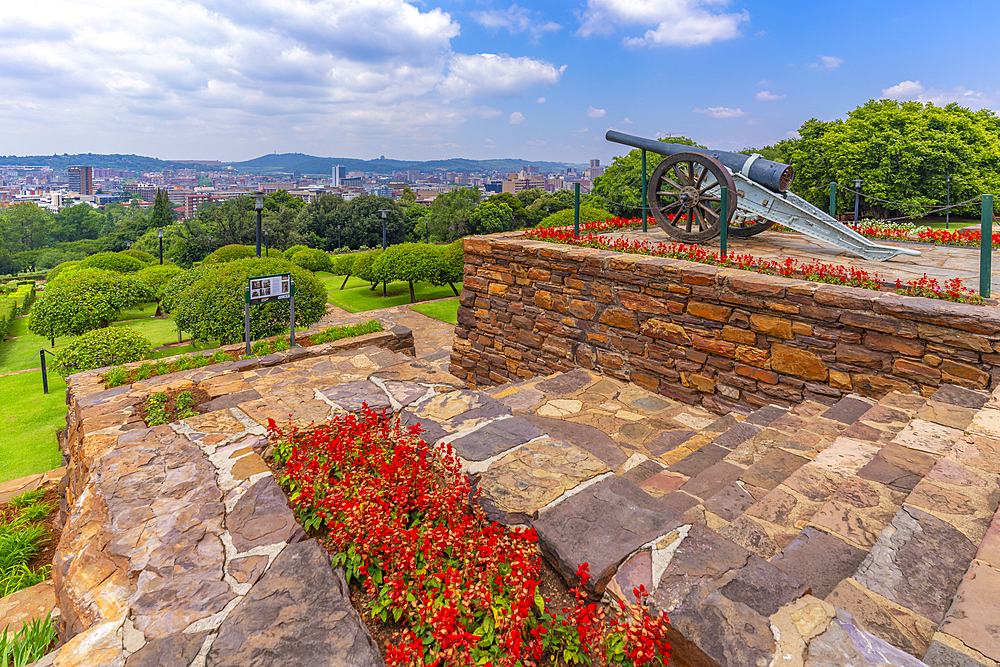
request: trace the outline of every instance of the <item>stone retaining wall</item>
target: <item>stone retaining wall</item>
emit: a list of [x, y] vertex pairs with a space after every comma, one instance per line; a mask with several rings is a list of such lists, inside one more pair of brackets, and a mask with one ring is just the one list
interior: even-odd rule
[[767, 404], [793, 405], [806, 398], [827, 403], [852, 392], [878, 398], [893, 390], [930, 394], [942, 382], [983, 390], [996, 384], [1000, 374], [1000, 310], [765, 275], [666, 258], [622, 253], [528, 240], [511, 233], [465, 239], [465, 277], [450, 371], [474, 385], [492, 385], [583, 366], [692, 404], [700, 403], [715, 412], [744, 411]]

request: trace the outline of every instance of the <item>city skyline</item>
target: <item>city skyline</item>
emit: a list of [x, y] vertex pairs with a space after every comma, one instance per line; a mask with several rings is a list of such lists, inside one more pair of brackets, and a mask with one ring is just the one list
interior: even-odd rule
[[408, 3], [401, 0], [348, 2], [259, 0], [238, 5], [221, 0], [169, 0], [149, 7], [122, 2], [44, 0], [12, 7], [0, 30], [5, 97], [0, 106], [0, 121], [7, 130], [0, 145], [2, 154], [131, 153], [167, 159], [246, 160], [273, 153], [408, 160], [509, 158], [582, 164], [595, 157], [606, 164], [625, 150], [603, 139], [607, 128], [648, 136], [683, 134], [709, 146], [731, 150], [774, 143], [793, 134], [808, 118], [835, 119], [873, 98], [912, 99], [991, 109], [1000, 106], [992, 54], [984, 40], [967, 39], [957, 51], [952, 41], [975, 24], [987, 25], [1000, 17], [996, 3], [964, 2], [944, 12], [931, 2], [839, 3], [836, 8], [797, 6], [792, 10], [759, 0], [552, 0], [527, 6], [489, 0]]

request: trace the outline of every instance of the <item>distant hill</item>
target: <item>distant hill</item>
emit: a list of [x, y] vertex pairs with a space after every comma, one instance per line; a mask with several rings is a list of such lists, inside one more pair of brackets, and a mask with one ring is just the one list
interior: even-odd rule
[[428, 172], [436, 170], [462, 173], [488, 171], [514, 172], [525, 166], [538, 166], [542, 172], [556, 172], [571, 167], [580, 167], [585, 166], [567, 163], [536, 161], [508, 158], [503, 159], [475, 160], [460, 158], [426, 161], [407, 161], [391, 159], [364, 160], [349, 158], [328, 158], [312, 156], [299, 153], [288, 153], [267, 155], [243, 162], [230, 162], [225, 164], [241, 171], [255, 173], [290, 173], [298, 171], [304, 174], [330, 174], [334, 165], [343, 165], [347, 171], [361, 171], [387, 174], [397, 171], [412, 169]]
[[146, 156], [113, 154], [108, 155], [87, 153], [71, 155], [67, 154], [42, 156], [0, 156], [0, 166], [47, 166], [57, 171], [65, 171], [68, 166], [80, 165], [136, 172], [171, 170], [190, 168], [202, 170], [219, 170], [224, 168], [219, 161], [207, 160], [203, 163], [196, 160], [162, 160]]
[[460, 158], [426, 161], [408, 161], [389, 159], [364, 160], [349, 158], [326, 158], [299, 153], [271, 154], [245, 161], [221, 163], [213, 160], [167, 160], [135, 155], [85, 153], [39, 156], [0, 156], [0, 166], [47, 166], [57, 171], [64, 171], [70, 166], [79, 165], [141, 172], [191, 168], [207, 171], [214, 171], [230, 168], [241, 172], [271, 174], [292, 174], [295, 170], [305, 174], [330, 175], [334, 165], [344, 165], [347, 171], [361, 171], [384, 174], [412, 169], [428, 172], [436, 170], [461, 173], [489, 171], [514, 172], [525, 166], [538, 166], [542, 173], [562, 171], [568, 167], [585, 168], [586, 165], [507, 158], [503, 159], [475, 160]]

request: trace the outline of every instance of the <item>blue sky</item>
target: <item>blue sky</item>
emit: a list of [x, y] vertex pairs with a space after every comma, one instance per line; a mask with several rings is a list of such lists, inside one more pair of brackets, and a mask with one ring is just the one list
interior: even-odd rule
[[412, 159], [513, 157], [579, 163], [598, 156], [604, 164], [622, 150], [602, 138], [608, 127], [646, 136], [685, 134], [708, 146], [729, 149], [769, 144], [791, 135], [807, 118], [834, 119], [872, 98], [888, 97], [1000, 109], [997, 48], [989, 30], [1000, 23], [1000, 2], [793, 2], [750, 0], [551, 0], [544, 2], [493, 0], [196, 0], [158, 0], [35, 0], [6, 7], [0, 22], [0, 154], [135, 153], [159, 157], [241, 160], [272, 152], [299, 152], [323, 156]]

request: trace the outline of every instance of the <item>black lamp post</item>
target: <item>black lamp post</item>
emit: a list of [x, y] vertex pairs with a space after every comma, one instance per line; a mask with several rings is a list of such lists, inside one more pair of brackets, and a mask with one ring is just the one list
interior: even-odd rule
[[265, 244], [265, 257], [269, 257], [269, 234], [270, 230], [265, 228], [264, 232]]
[[[382, 250], [385, 251], [386, 247], [386, 226], [388, 209], [379, 209], [382, 219], [382, 233]], [[386, 295], [386, 283], [387, 282], [383, 281], [383, 297], [387, 296]]]
[[159, 247], [159, 264], [163, 266], [163, 241], [164, 229], [158, 229]]
[[341, 246], [341, 229], [342, 225], [337, 225], [338, 237], [338, 251], [340, 250]]
[[429, 245], [430, 242], [429, 225], [429, 220], [426, 216], [425, 219], [425, 225], [426, 241]]
[[257, 193], [254, 195], [255, 199], [255, 208], [257, 217], [256, 228], [256, 255], [259, 259], [261, 255], [261, 230], [262, 214], [264, 199], [264, 193]]
[[949, 229], [950, 223], [950, 187], [951, 175], [946, 177], [947, 188], [946, 213], [946, 230]]

